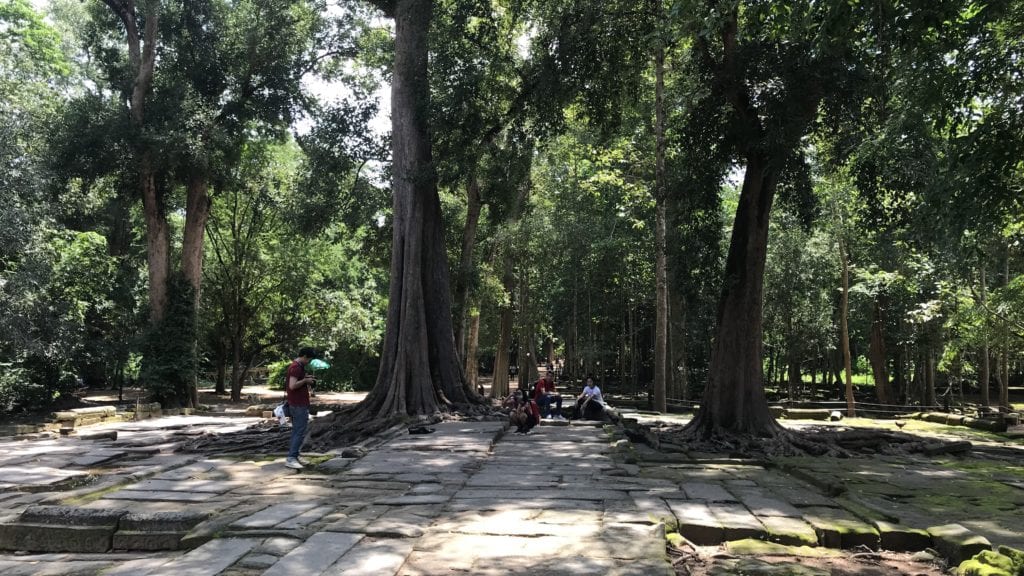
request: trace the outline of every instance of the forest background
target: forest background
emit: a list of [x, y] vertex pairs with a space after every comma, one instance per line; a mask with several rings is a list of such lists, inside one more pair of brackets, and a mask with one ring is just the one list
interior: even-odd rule
[[[562, 359], [569, 379], [592, 373], [609, 389], [648, 396], [656, 410], [698, 399], [707, 383], [730, 242], [735, 243], [741, 192], [760, 173], [777, 195], [768, 201], [762, 316], [746, 325], [763, 349], [758, 367], [773, 394], [791, 397], [838, 397], [845, 349], [862, 399], [890, 404], [972, 401], [1007, 406], [1010, 388], [1021, 386], [1024, 328], [1024, 2], [844, 1], [840, 2], [560, 2], [449, 0], [432, 3], [428, 119], [451, 280], [452, 326], [470, 389], [480, 372], [493, 375], [492, 393], [507, 392], [509, 367], [533, 379], [539, 361]], [[369, 3], [274, 0], [54, 0], [43, 7], [23, 0], [0, 0], [0, 365], [0, 411], [37, 409], [85, 387], [140, 385], [165, 404], [194, 405], [200, 386], [238, 398], [252, 368], [270, 365], [272, 374], [303, 344], [315, 345], [333, 366], [320, 379], [332, 389], [371, 389], [377, 376], [387, 309], [392, 218], [389, 136], [369, 127], [381, 113], [375, 96], [392, 78], [395, 26]], [[752, 122], [728, 95], [743, 92]]]

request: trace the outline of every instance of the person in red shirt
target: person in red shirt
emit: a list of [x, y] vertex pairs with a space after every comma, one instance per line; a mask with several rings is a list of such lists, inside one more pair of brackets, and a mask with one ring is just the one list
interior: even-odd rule
[[516, 434], [529, 434], [531, 429], [536, 426], [540, 419], [540, 411], [536, 402], [530, 398], [522, 402], [518, 402], [511, 415], [511, 422], [517, 427]]
[[535, 383], [534, 388], [533, 400], [537, 403], [540, 408], [543, 418], [552, 417], [551, 408], [552, 403], [556, 405], [556, 409], [553, 417], [556, 419], [564, 419], [561, 413], [562, 407], [562, 398], [557, 392], [550, 371], [546, 371], [544, 377], [540, 379]]
[[315, 378], [305, 375], [305, 368], [316, 355], [314, 348], [305, 347], [300, 350], [298, 355], [288, 367], [286, 379], [286, 389], [287, 401], [292, 421], [292, 431], [289, 450], [285, 463], [286, 468], [301, 469], [307, 464], [299, 458], [299, 451], [304, 441], [309, 419], [310, 395], [310, 387], [315, 384]]

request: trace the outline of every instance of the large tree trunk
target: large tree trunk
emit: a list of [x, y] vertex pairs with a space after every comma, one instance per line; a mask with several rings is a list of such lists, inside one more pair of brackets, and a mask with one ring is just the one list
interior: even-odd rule
[[718, 329], [712, 348], [708, 380], [699, 411], [687, 427], [703, 438], [738, 434], [765, 437], [778, 435], [783, 430], [769, 412], [762, 379], [762, 317], [763, 275], [766, 257], [770, 210], [774, 196], [775, 175], [766, 158], [753, 151], [748, 157], [744, 179], [731, 237], [718, 313]]
[[[193, 322], [198, 326], [200, 308], [203, 259], [203, 249], [205, 229], [211, 206], [211, 202], [208, 193], [208, 180], [205, 174], [198, 173], [190, 176], [187, 185], [186, 209], [181, 264], [182, 273], [193, 289]], [[198, 371], [187, 386], [191, 405], [198, 405]], [[192, 341], [193, 357], [198, 357], [198, 341]], [[198, 334], [198, 329], [193, 333]]]
[[884, 334], [885, 318], [883, 307], [883, 296], [877, 296], [874, 300], [872, 322], [870, 336], [869, 354], [878, 402], [882, 404], [888, 404], [892, 402], [892, 398], [887, 369], [887, 359]]
[[208, 181], [205, 175], [197, 174], [190, 177], [187, 184], [187, 192], [185, 222], [183, 236], [181, 268], [184, 275], [194, 290], [194, 297], [195, 309], [198, 315], [202, 277], [204, 237], [206, 224], [209, 215], [211, 203], [208, 193]]
[[[669, 310], [668, 303], [666, 236], [665, 132], [664, 87], [664, 68], [665, 50], [660, 45], [655, 51], [655, 116], [655, 195], [656, 211], [655, 242], [656, 262], [655, 325], [653, 404], [653, 409], [658, 412], [666, 412], [667, 352]], [[658, 2], [658, 12], [660, 12], [660, 2]]]
[[454, 405], [467, 404], [480, 398], [465, 383], [456, 348], [452, 325], [451, 300], [440, 204], [432, 164], [429, 128], [428, 36], [432, 12], [431, 0], [398, 0], [394, 5], [395, 29], [395, 56], [392, 79], [393, 237], [388, 313], [379, 373], [375, 386], [360, 406], [372, 416], [380, 418], [407, 415], [430, 415]]
[[156, 184], [150, 151], [142, 151], [139, 170], [140, 185], [142, 192], [144, 217], [146, 228], [150, 315], [151, 322], [155, 324], [163, 320], [168, 306], [168, 284], [170, 264], [170, 236], [163, 198]]
[[460, 261], [455, 283], [454, 303], [455, 307], [455, 339], [460, 357], [466, 358], [465, 349], [465, 331], [468, 313], [469, 280], [472, 274], [477, 228], [481, 211], [481, 200], [479, 190], [479, 183], [475, 174], [471, 174], [466, 184], [467, 204], [467, 215], [463, 233]]

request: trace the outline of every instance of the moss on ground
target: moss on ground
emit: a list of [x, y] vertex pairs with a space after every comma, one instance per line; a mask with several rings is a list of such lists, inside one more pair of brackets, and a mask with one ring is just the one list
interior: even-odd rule
[[958, 571], [961, 576], [1024, 576], [1024, 552], [1004, 546], [1000, 546], [998, 551], [985, 550], [959, 565]]
[[756, 539], [744, 539], [728, 542], [726, 546], [731, 554], [750, 556], [787, 556], [824, 558], [831, 557], [841, 557], [845, 554], [839, 550], [820, 547], [798, 546], [788, 546]]

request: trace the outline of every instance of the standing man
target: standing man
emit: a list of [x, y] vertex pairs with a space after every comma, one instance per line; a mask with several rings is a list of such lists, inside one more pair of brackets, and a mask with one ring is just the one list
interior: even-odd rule
[[310, 388], [315, 382], [315, 378], [306, 375], [305, 368], [316, 354], [314, 348], [304, 347], [287, 369], [287, 378], [286, 393], [292, 421], [292, 431], [289, 451], [284, 465], [289, 468], [301, 470], [307, 463], [299, 459], [299, 452], [305, 438], [309, 418], [310, 396]]
[[551, 371], [546, 371], [544, 376], [535, 383], [533, 399], [538, 405], [544, 418], [552, 417], [551, 410], [551, 404], [556, 404], [556, 409], [553, 418], [563, 420], [561, 413], [562, 398], [557, 392], [552, 377]]

